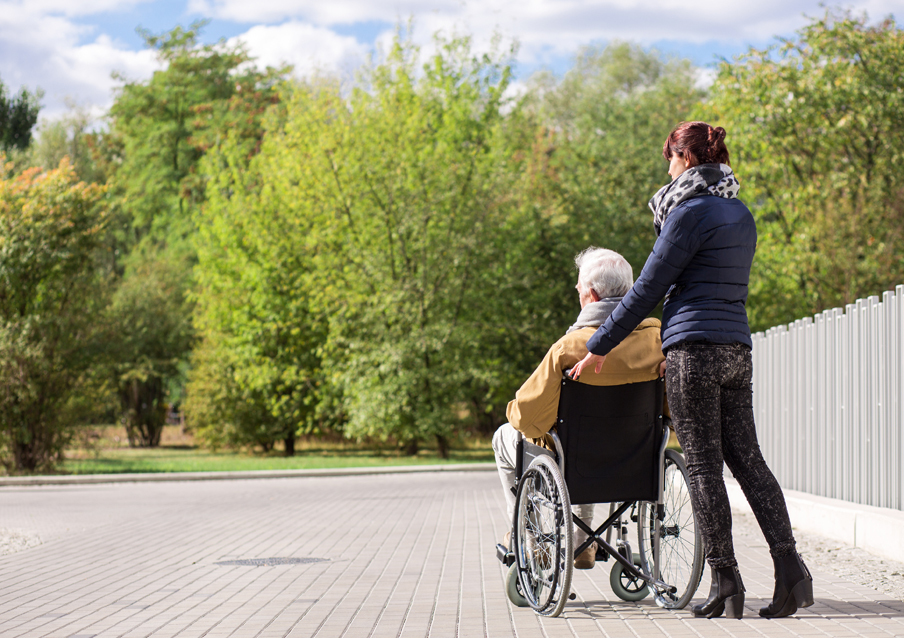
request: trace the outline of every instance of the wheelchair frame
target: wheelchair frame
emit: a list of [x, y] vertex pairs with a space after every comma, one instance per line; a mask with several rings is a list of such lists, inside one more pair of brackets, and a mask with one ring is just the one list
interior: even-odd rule
[[[555, 460], [547, 454], [536, 455], [526, 470], [523, 466], [526, 444], [523, 435], [519, 441], [516, 465], [516, 505], [512, 525], [512, 549], [497, 544], [497, 558], [509, 568], [506, 586], [509, 599], [518, 606], [530, 606], [540, 615], [555, 617], [561, 613], [567, 601], [575, 597], [570, 588], [574, 558], [596, 542], [598, 560], [607, 561], [610, 556], [615, 562], [610, 582], [617, 595], [626, 600], [641, 600], [652, 589], [657, 606], [676, 609], [684, 607], [696, 591], [702, 576], [703, 560], [702, 543], [695, 522], [693, 532], [693, 557], [689, 564], [690, 570], [680, 592], [677, 586], [662, 579], [662, 540], [664, 536], [678, 539], [682, 532], [680, 521], [672, 525], [663, 525], [667, 515], [681, 517], [681, 512], [666, 511], [668, 506], [678, 510], [690, 509], [690, 520], [695, 521], [689, 497], [680, 505], [675, 505], [671, 494], [679, 476], [681, 484], [687, 485], [687, 474], [682, 455], [667, 448], [671, 430], [663, 424], [661, 411], [654, 417], [663, 432], [658, 447], [658, 498], [654, 501], [629, 500], [611, 503], [609, 516], [595, 531], [571, 512], [571, 501], [565, 479], [566, 453], [558, 433], [551, 432], [555, 448]], [[623, 518], [630, 509], [638, 527], [639, 555], [633, 554], [627, 538], [627, 521]], [[579, 547], [573, 547], [572, 524], [589, 536]], [[615, 547], [609, 541], [614, 526], [617, 537]], [[627, 579], [632, 588], [619, 585], [617, 579]], [[674, 466], [668, 485], [665, 474]]]

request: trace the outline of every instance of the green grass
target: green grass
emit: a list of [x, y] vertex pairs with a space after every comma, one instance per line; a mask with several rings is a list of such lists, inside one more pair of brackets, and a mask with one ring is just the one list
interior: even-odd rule
[[333, 444], [301, 443], [295, 456], [283, 456], [279, 453], [266, 454], [226, 451], [212, 452], [190, 445], [164, 445], [157, 448], [131, 448], [120, 445], [114, 447], [98, 446], [91, 450], [75, 450], [67, 454], [66, 460], [59, 468], [64, 474], [112, 474], [146, 472], [233, 472], [245, 470], [300, 470], [326, 468], [366, 467], [389, 467], [395, 465], [423, 465], [445, 463], [476, 463], [493, 461], [493, 452], [488, 443], [477, 443], [467, 449], [451, 449], [448, 460], [440, 458], [434, 450], [423, 450], [415, 456], [406, 456], [394, 450], [382, 450], [366, 449], [346, 443]]
[[[467, 441], [457, 449], [450, 450], [450, 459], [441, 459], [434, 449], [425, 449], [415, 456], [407, 456], [394, 449], [372, 449], [346, 442], [298, 441], [296, 456], [286, 457], [279, 452], [266, 455], [235, 451], [212, 452], [196, 446], [190, 435], [182, 434], [175, 428], [166, 428], [163, 444], [157, 448], [128, 448], [122, 428], [109, 427], [98, 430], [98, 436], [90, 446], [68, 452], [65, 462], [57, 469], [63, 474], [157, 473], [339, 468], [364, 467], [380, 467], [481, 462], [493, 463], [494, 457], [489, 441]], [[679, 449], [673, 433], [670, 446]]]

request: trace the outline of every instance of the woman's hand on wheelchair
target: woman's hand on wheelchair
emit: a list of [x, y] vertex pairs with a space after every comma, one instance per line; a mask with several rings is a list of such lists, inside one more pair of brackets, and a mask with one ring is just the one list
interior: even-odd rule
[[571, 374], [572, 379], [577, 380], [584, 369], [595, 365], [595, 371], [598, 375], [606, 358], [606, 355], [601, 356], [589, 352], [586, 356], [573, 367]]

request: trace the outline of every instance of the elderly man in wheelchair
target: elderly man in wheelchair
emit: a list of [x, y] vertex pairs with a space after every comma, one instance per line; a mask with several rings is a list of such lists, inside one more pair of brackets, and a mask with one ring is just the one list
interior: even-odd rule
[[[575, 322], [553, 346], [507, 407], [508, 422], [495, 431], [493, 447], [512, 527], [496, 550], [500, 560], [509, 567], [506, 583], [507, 596], [515, 605], [532, 607], [539, 615], [559, 616], [570, 593], [572, 569], [592, 569], [597, 559], [615, 559], [610, 581], [616, 594], [626, 600], [641, 600], [653, 587], [658, 605], [673, 608], [685, 606], [695, 591], [702, 573], [702, 552], [689, 499], [683, 460], [677, 452], [666, 449], [669, 434], [663, 418], [664, 382], [659, 320], [648, 317], [608, 356], [600, 373], [585, 372], [578, 383], [564, 374], [587, 354], [586, 343], [634, 284], [631, 265], [615, 251], [590, 246], [575, 258], [581, 311]], [[592, 528], [594, 503], [610, 503], [608, 519], [596, 529]], [[627, 534], [628, 521], [636, 522], [639, 554], [632, 553]], [[617, 537], [615, 548], [609, 544], [613, 530]]]

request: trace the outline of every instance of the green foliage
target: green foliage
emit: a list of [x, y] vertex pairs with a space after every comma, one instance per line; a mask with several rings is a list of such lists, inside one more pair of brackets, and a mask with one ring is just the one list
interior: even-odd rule
[[763, 51], [753, 50], [732, 63], [724, 63], [701, 115], [724, 126], [742, 185], [742, 197], [752, 206], [758, 221], [759, 240], [748, 305], [753, 329], [762, 329], [888, 289], [903, 281], [904, 175], [901, 171], [904, 129], [904, 34], [890, 18], [871, 26], [864, 17], [830, 11], [801, 30], [797, 37]]
[[3, 450], [2, 463], [10, 471], [50, 470], [59, 459], [70, 433], [72, 410], [78, 408], [76, 390], [85, 385], [90, 372], [91, 357], [98, 349], [95, 319], [103, 299], [97, 276], [97, 251], [102, 239], [104, 217], [97, 207], [103, 188], [78, 182], [72, 168], [65, 160], [58, 168], [44, 173], [34, 168], [12, 179], [0, 179], [0, 446]]
[[193, 309], [188, 297], [195, 257], [190, 238], [194, 231], [193, 215], [204, 200], [205, 175], [197, 169], [201, 158], [229, 136], [243, 155], [252, 155], [260, 141], [260, 116], [276, 96], [272, 85], [287, 69], [259, 71], [249, 64], [250, 58], [242, 46], [199, 44], [200, 22], [186, 30], [178, 27], [161, 36], [143, 33], [148, 46], [155, 49], [163, 67], [149, 81], [124, 83], [110, 112], [111, 132], [99, 143], [97, 153], [106, 168], [112, 169], [111, 183], [119, 213], [111, 247], [113, 255], [119, 255], [115, 268], [122, 277], [120, 288], [108, 313], [110, 322], [117, 327], [117, 347], [112, 349], [111, 374], [116, 379], [131, 443], [144, 446], [157, 445], [168, 401], [172, 402], [181, 391], [193, 340], [190, 319]]
[[98, 137], [88, 131], [91, 121], [90, 115], [86, 109], [71, 106], [70, 111], [67, 115], [52, 121], [44, 121], [38, 126], [36, 138], [19, 161], [28, 166], [37, 166], [47, 170], [57, 167], [64, 157], [68, 157], [78, 178], [83, 181], [103, 183], [106, 179], [95, 159], [94, 146]]
[[503, 122], [504, 147], [512, 154], [508, 161], [512, 180], [503, 184], [501, 194], [506, 199], [505, 232], [497, 235], [500, 257], [488, 267], [487, 288], [495, 290], [494, 299], [480, 302], [490, 315], [507, 317], [503, 325], [492, 319], [482, 325], [480, 378], [469, 400], [478, 430], [488, 435], [503, 421], [506, 404], [549, 347], [573, 321], [579, 311], [573, 256], [590, 245], [604, 246], [625, 254], [637, 275], [655, 240], [647, 199], [669, 178], [657, 149], [676, 122], [684, 119], [702, 93], [694, 87], [693, 70], [686, 61], [665, 61], [654, 51], [645, 51], [636, 46], [617, 43], [603, 49], [590, 48], [582, 50], [573, 67], [562, 79], [543, 72], [532, 77], [520, 106], [507, 112]]
[[190, 427], [211, 446], [257, 446], [266, 452], [278, 441], [283, 441], [289, 455], [297, 431], [310, 429], [314, 395], [311, 391], [318, 360], [316, 335], [317, 324], [306, 308], [306, 268], [293, 247], [277, 232], [265, 234], [252, 210], [233, 201], [226, 203], [213, 196], [204, 220], [223, 213], [225, 218], [214, 219], [215, 224], [202, 223], [199, 233], [199, 306], [196, 321], [204, 340], [193, 355], [191, 379], [185, 407]]
[[13, 150], [25, 150], [31, 142], [32, 130], [35, 126], [40, 108], [39, 101], [43, 94], [40, 89], [33, 93], [24, 88], [14, 97], [9, 96], [5, 85], [0, 81], [0, 149], [8, 153]]
[[[312, 390], [319, 359], [316, 347], [322, 341], [321, 328], [308, 309], [309, 269], [303, 247], [298, 245], [299, 221], [280, 207], [285, 203], [263, 188], [254, 153], [256, 145], [241, 128], [232, 128], [204, 160], [204, 173], [210, 175], [207, 205], [199, 212], [197, 250], [198, 307], [195, 319], [203, 340], [192, 358], [192, 370], [185, 407], [190, 427], [210, 446], [256, 446], [267, 452], [280, 439], [291, 456], [296, 432], [310, 430], [316, 395]], [[278, 126], [274, 110], [269, 123], [270, 130]]]

